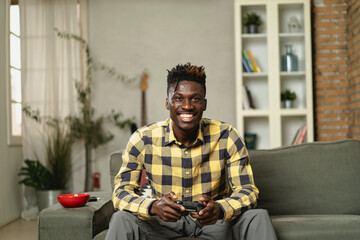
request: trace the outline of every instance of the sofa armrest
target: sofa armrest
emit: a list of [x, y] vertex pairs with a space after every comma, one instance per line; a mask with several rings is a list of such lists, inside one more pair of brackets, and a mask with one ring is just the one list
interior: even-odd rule
[[40, 212], [38, 219], [39, 240], [52, 239], [52, 240], [63, 239], [84, 239], [82, 240], [92, 239], [95, 235], [104, 230], [107, 229], [112, 215], [115, 211], [111, 199], [111, 193], [99, 192], [94, 192], [89, 195], [100, 197], [100, 200], [93, 202], [88, 202], [84, 207], [74, 208], [65, 208], [58, 203]]

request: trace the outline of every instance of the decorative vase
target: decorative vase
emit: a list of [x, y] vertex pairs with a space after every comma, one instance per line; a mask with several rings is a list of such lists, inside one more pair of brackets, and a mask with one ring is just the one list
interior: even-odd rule
[[296, 16], [291, 16], [289, 21], [288, 24], [288, 29], [289, 33], [296, 33], [300, 32], [301, 29], [301, 25], [299, 21]]
[[62, 194], [65, 191], [61, 189], [59, 190], [36, 190], [37, 203], [39, 211], [39, 212], [44, 209], [53, 205], [58, 202], [57, 197], [57, 196]]
[[285, 45], [286, 53], [285, 55], [281, 56], [281, 71], [291, 72], [294, 71], [298, 71], [298, 57], [292, 53], [292, 46], [290, 45]]
[[252, 24], [248, 25], [247, 26], [247, 33], [254, 34], [254, 33], [258, 33], [258, 25]]

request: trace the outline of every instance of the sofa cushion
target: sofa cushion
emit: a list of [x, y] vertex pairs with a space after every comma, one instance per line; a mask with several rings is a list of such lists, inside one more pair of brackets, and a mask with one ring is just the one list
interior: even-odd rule
[[[122, 164], [122, 157], [123, 151], [121, 150], [110, 154], [110, 178], [112, 190], [114, 190], [114, 179], [115, 177], [118, 173]], [[149, 198], [153, 197], [152, 196], [152, 190], [150, 186], [146, 177], [146, 173], [147, 172], [143, 171], [140, 183], [141, 186], [139, 195]]]
[[106, 235], [108, 231], [108, 229], [105, 230], [96, 235], [93, 239], [94, 240], [104, 240], [106, 237]]
[[326, 142], [316, 142], [290, 146], [267, 150], [254, 150], [249, 153], [253, 170], [255, 182], [260, 191], [258, 204], [260, 208], [264, 208], [268, 210], [270, 215], [319, 214], [360, 214], [360, 173], [360, 142], [356, 140], [342, 140], [344, 141]]
[[119, 172], [122, 162], [122, 155], [123, 151], [121, 150], [119, 151], [117, 151], [110, 154], [109, 165], [110, 163], [110, 183], [112, 188], [111, 188], [113, 191], [114, 187], [114, 179], [118, 172]]
[[303, 240], [315, 239], [317, 240], [348, 239], [346, 240], [355, 239], [359, 239], [360, 233], [360, 216], [356, 215], [297, 215], [289, 216], [283, 215], [285, 216], [275, 216], [271, 217], [272, 222], [279, 240], [283, 239], [292, 240], [290, 239]]

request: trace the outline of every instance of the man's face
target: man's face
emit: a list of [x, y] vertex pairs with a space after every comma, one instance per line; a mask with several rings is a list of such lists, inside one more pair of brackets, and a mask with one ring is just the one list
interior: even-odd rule
[[192, 133], [198, 130], [199, 124], [202, 118], [203, 111], [206, 111], [207, 101], [205, 98], [205, 92], [203, 86], [199, 83], [192, 81], [181, 80], [178, 85], [175, 92], [174, 91], [175, 84], [172, 85], [169, 90], [168, 97], [166, 100], [166, 107], [170, 112], [170, 117], [173, 122], [173, 127], [175, 134], [179, 133], [182, 134], [187, 132]]

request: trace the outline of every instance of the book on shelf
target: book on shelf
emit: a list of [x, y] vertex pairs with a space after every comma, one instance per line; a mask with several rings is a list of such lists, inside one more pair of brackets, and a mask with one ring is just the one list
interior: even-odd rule
[[252, 96], [251, 97], [251, 93], [247, 87], [246, 90], [247, 96], [249, 100], [250, 109], [255, 109], [255, 107]]
[[296, 134], [293, 140], [292, 145], [300, 144], [304, 143], [306, 137], [307, 131], [307, 125], [305, 124], [300, 128], [298, 129]]
[[300, 135], [298, 140], [296, 144], [300, 144], [305, 142], [305, 140], [307, 133], [307, 126], [308, 125], [304, 124], [300, 132]]
[[242, 88], [243, 105], [244, 110], [248, 110], [250, 107], [249, 98], [248, 100], [246, 88], [244, 85]]
[[250, 72], [255, 72], [254, 69], [253, 64], [251, 60], [249, 55], [248, 55], [247, 51], [243, 50], [242, 53], [244, 59], [245, 57], [245, 62], [246, 60], [248, 67], [249, 65]]
[[261, 72], [261, 70], [254, 57], [251, 51], [252, 50], [245, 51], [247, 50], [243, 50], [242, 53], [242, 61], [245, 73], [246, 72]]
[[253, 67], [254, 71], [255, 72], [256, 72], [260, 73], [261, 71], [261, 70], [254, 57], [251, 51], [252, 50], [248, 50], [248, 54], [252, 62]]
[[296, 141], [296, 140], [298, 137], [299, 133], [301, 129], [300, 127], [298, 130], [297, 128], [296, 134], [294, 136], [293, 140], [291, 142], [292, 145], [294, 145]]
[[242, 55], [242, 62], [243, 68], [245, 72], [251, 72], [251, 69], [250, 69], [248, 64], [243, 54]]
[[243, 86], [243, 108], [246, 110], [251, 109], [255, 109], [255, 108], [251, 94], [251, 93], [246, 86]]

